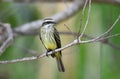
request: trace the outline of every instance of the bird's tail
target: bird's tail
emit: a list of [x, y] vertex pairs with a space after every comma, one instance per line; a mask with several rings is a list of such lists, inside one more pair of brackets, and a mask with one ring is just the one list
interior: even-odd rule
[[63, 63], [61, 59], [61, 57], [56, 57], [56, 58], [58, 69], [60, 72], [65, 72], [65, 69]]

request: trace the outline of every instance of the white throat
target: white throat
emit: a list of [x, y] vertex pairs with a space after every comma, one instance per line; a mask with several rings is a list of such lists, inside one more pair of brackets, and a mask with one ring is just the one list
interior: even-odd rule
[[43, 27], [46, 28], [46, 29], [54, 27], [54, 24], [48, 24]]

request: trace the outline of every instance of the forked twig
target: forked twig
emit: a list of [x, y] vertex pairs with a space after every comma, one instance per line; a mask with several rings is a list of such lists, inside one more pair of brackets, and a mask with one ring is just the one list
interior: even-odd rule
[[91, 0], [89, 0], [89, 6], [87, 19], [83, 30], [81, 34], [78, 38], [79, 38], [80, 41], [82, 37], [85, 32], [85, 31], [87, 27], [90, 16], [91, 6]]
[[[12, 43], [13, 39], [13, 33], [11, 28], [9, 24], [2, 24], [4, 28], [5, 26], [5, 30], [7, 31], [5, 31], [7, 35], [7, 39], [4, 41], [3, 42], [3, 43], [0, 48], [0, 55], [4, 52], [7, 47]], [[6, 34], [2, 35], [5, 36], [5, 35]]]
[[97, 41], [98, 40], [105, 35], [112, 31], [113, 29], [120, 19], [120, 14], [118, 17], [111, 27], [105, 32], [99, 36], [91, 40], [88, 40], [92, 42], [93, 41]]

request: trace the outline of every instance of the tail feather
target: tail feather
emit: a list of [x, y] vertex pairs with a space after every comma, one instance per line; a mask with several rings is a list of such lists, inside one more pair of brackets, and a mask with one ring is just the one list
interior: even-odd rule
[[58, 69], [60, 72], [65, 72], [65, 69], [62, 61], [61, 58], [56, 58]]

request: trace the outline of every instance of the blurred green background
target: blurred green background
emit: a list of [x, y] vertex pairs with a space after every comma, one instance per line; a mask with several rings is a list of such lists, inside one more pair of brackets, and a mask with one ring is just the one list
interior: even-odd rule
[[[74, 46], [69, 48], [62, 51], [63, 53], [63, 62], [65, 66], [66, 70], [65, 73], [62, 73], [58, 72], [55, 60], [53, 58], [49, 57], [45, 57], [41, 59], [32, 61], [27, 61], [18, 63], [10, 64], [3, 64], [5, 65], [0, 64], [0, 79], [120, 79], [120, 61], [119, 63], [120, 57], [120, 49], [118, 50], [109, 46], [109, 45], [98, 42], [93, 42], [95, 43], [83, 44]], [[25, 3], [25, 4], [6, 2], [0, 2], [0, 21], [4, 23], [10, 23], [13, 28], [15, 28], [20, 25], [36, 20], [50, 16], [65, 9], [66, 7], [64, 3], [63, 2], [53, 3], [31, 3], [29, 4]], [[93, 3], [92, 5], [89, 23], [86, 32], [84, 33], [95, 37], [105, 32], [114, 22], [120, 14], [120, 6], [118, 5], [114, 5], [106, 4], [102, 3], [98, 4]], [[0, 60], [8, 60], [26, 57], [36, 55], [29, 52], [29, 50], [34, 50], [40, 54], [40, 52], [42, 52], [46, 51], [40, 41], [38, 36], [22, 36], [15, 38], [15, 39], [12, 45], [0, 56]], [[80, 10], [77, 14], [66, 21], [63, 22], [58, 25], [57, 26], [58, 31], [69, 31], [78, 32], [78, 31], [80, 24], [80, 19], [82, 16], [81, 11], [83, 10]], [[59, 35], [61, 36], [62, 46], [63, 46], [69, 43], [76, 38], [74, 37], [76, 36], [64, 35]], [[108, 41], [113, 44], [120, 46], [120, 36], [116, 37], [114, 37], [109, 39]], [[110, 34], [113, 34], [120, 33], [120, 20], [115, 26], [113, 30]], [[82, 20], [82, 25], [81, 32], [82, 30], [86, 20], [88, 7], [86, 9], [84, 18]], [[64, 25], [65, 23], [71, 30], [71, 31], [67, 29]], [[67, 2], [68, 6], [72, 4]], [[86, 38], [82, 39], [86, 41]]]

